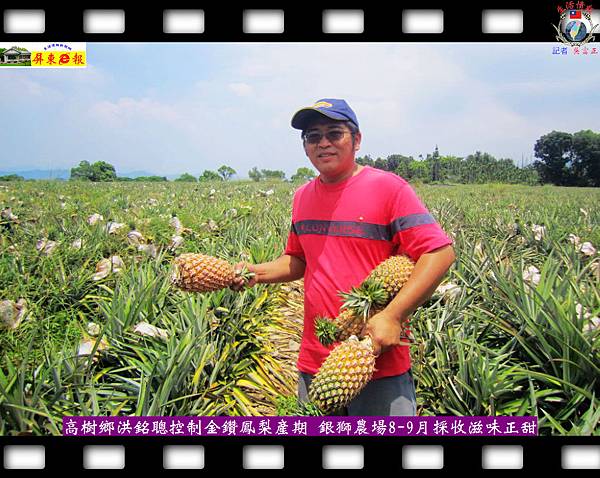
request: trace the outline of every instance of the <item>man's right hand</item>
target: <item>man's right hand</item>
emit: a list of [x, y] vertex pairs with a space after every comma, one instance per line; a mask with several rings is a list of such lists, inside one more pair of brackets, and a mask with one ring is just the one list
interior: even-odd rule
[[233, 282], [230, 288], [233, 290], [238, 291], [242, 290], [245, 287], [253, 287], [257, 282], [256, 275], [258, 271], [255, 265], [245, 262], [239, 262], [234, 266], [234, 270], [238, 275], [244, 268], [251, 272], [255, 274], [253, 277], [246, 281], [241, 277], [236, 277]]

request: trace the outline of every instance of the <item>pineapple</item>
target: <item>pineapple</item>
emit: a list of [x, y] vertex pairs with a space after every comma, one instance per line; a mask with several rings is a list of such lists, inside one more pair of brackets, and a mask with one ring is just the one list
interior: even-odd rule
[[363, 282], [359, 287], [353, 289], [348, 293], [339, 293], [344, 300], [340, 313], [337, 318], [333, 319], [319, 317], [316, 321], [316, 334], [320, 342], [326, 346], [336, 341], [342, 341], [353, 335], [359, 335], [369, 318], [381, 310], [394, 298], [410, 276], [414, 268], [414, 262], [406, 256], [392, 256], [378, 265]]
[[388, 302], [394, 298], [409, 278], [415, 266], [415, 262], [407, 256], [402, 255], [391, 257], [379, 264], [371, 273], [368, 278], [369, 279], [379, 282], [384, 290], [388, 293]]
[[356, 336], [352, 336], [332, 350], [330, 354], [320, 367], [309, 388], [309, 399], [325, 413], [329, 414], [345, 406], [356, 397], [372, 377], [375, 370], [375, 358], [371, 338], [367, 337], [359, 341]]
[[336, 341], [343, 341], [354, 335], [359, 336], [361, 333], [365, 323], [364, 317], [353, 308], [346, 308], [333, 321], [337, 329], [336, 337]]
[[345, 300], [340, 310], [340, 314], [334, 319], [318, 317], [316, 321], [316, 334], [321, 343], [327, 346], [334, 342], [343, 341], [354, 335], [359, 336], [367, 320], [373, 315], [382, 309], [387, 304], [388, 295], [377, 282], [367, 279], [359, 288], [352, 288], [351, 292], [338, 294]]
[[363, 316], [352, 309], [342, 309], [338, 317], [333, 319], [325, 317], [316, 317], [316, 334], [319, 340], [323, 345], [328, 346], [335, 342], [344, 341], [352, 335], [360, 335], [365, 323]]
[[230, 287], [238, 276], [248, 281], [254, 274], [244, 269], [239, 275], [234, 271], [233, 266], [224, 260], [198, 253], [184, 253], [174, 259], [174, 268], [171, 279], [172, 284], [185, 291], [192, 292], [208, 292]]

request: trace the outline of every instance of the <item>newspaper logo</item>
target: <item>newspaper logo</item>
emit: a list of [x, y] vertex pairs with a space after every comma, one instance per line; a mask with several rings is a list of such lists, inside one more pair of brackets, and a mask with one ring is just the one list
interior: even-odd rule
[[17, 45], [4, 44], [0, 43], [0, 67], [31, 67], [54, 68], [74, 67], [79, 68], [86, 67], [86, 43], [49, 43], [51, 44], [29, 42]]
[[566, 8], [558, 7], [560, 18], [558, 25], [553, 25], [557, 33], [556, 39], [565, 44], [574, 47], [579, 47], [595, 39], [593, 34], [599, 24], [593, 25], [592, 16], [592, 5], [585, 6], [585, 2], [579, 2], [566, 2]]

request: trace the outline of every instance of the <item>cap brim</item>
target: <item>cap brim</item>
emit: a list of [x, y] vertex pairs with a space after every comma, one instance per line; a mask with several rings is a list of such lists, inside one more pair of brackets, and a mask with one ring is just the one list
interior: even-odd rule
[[307, 123], [313, 118], [318, 115], [319, 115], [335, 120], [347, 121], [351, 121], [350, 119], [343, 115], [336, 113], [331, 112], [327, 113], [318, 109], [309, 107], [308, 108], [304, 108], [295, 113], [292, 119], [291, 124], [293, 128], [297, 129], [302, 130], [306, 129]]

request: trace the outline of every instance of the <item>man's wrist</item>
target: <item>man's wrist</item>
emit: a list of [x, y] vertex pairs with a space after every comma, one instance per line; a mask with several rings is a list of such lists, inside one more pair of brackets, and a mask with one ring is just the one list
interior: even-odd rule
[[390, 317], [398, 323], [402, 325], [407, 321], [411, 314], [411, 312], [403, 307], [401, 304], [394, 303], [392, 300], [388, 305], [383, 311], [386, 315]]

